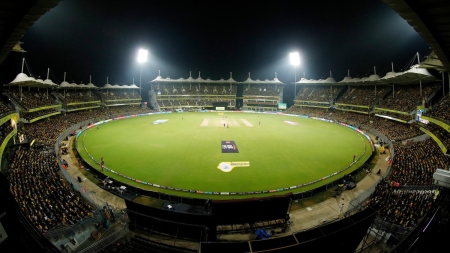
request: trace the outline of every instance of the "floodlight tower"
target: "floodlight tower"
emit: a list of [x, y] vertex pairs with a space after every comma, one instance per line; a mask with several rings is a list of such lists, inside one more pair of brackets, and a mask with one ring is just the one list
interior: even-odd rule
[[141, 93], [142, 87], [141, 88], [142, 71], [142, 67], [143, 63], [147, 62], [147, 60], [148, 50], [140, 49], [139, 48], [137, 60], [140, 65], [140, 95], [142, 99]]
[[293, 65], [294, 69], [294, 98], [295, 100], [296, 92], [296, 67], [300, 64], [300, 60], [299, 53], [297, 52], [292, 52], [294, 53], [290, 53], [290, 64]]

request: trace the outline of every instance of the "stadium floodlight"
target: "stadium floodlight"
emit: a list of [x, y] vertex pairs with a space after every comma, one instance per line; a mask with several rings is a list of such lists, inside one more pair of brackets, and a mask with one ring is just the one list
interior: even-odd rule
[[140, 63], [143, 63], [147, 61], [148, 50], [140, 49], [139, 49], [137, 61]]
[[300, 58], [298, 52], [292, 52], [294, 53], [290, 53], [290, 64], [294, 66], [298, 66], [300, 63]]
[[292, 52], [294, 53], [290, 53], [290, 64], [293, 65], [294, 69], [294, 98], [295, 100], [296, 92], [296, 68], [299, 64], [300, 66], [300, 60], [299, 53], [297, 52]]
[[147, 62], [147, 60], [148, 50], [140, 49], [139, 48], [137, 60], [141, 67], [140, 72], [140, 86], [139, 84], [140, 91], [140, 95], [142, 99], [141, 93], [142, 87], [141, 88], [142, 71], [142, 67], [143, 63]]

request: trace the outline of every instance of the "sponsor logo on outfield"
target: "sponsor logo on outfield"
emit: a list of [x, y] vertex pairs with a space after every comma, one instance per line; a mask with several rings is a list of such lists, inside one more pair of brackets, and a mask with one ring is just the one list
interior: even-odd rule
[[238, 149], [234, 141], [221, 141], [222, 154], [223, 153], [239, 153]]
[[298, 125], [298, 123], [297, 122], [289, 121], [282, 121], [285, 123], [289, 125]]
[[153, 120], [153, 124], [162, 124], [166, 122], [167, 121], [169, 120], [167, 119], [162, 119], [154, 121]]
[[248, 161], [244, 161], [240, 162], [222, 162], [216, 167], [224, 172], [229, 172], [233, 170], [233, 168], [238, 167], [248, 167], [250, 166], [250, 162]]

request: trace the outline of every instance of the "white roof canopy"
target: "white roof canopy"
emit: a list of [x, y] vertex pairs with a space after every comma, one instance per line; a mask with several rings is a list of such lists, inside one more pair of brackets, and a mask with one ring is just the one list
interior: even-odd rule
[[338, 83], [346, 85], [350, 84], [365, 85], [373, 85], [394, 84], [392, 83], [399, 84], [416, 84], [420, 81], [423, 83], [434, 82], [439, 80], [433, 76], [429, 73], [427, 69], [419, 67], [419, 65], [413, 65], [409, 70], [402, 72], [387, 72], [385, 76], [381, 78], [378, 75], [374, 74], [367, 77], [361, 78], [363, 79], [346, 77]]
[[191, 73], [189, 77], [185, 79], [185, 78], [181, 77], [177, 79], [172, 79], [169, 77], [163, 78], [160, 74], [153, 80], [148, 83], [152, 83], [158, 82], [163, 83], [196, 83], [215, 84], [236, 84], [240, 83], [236, 81], [232, 78], [232, 74], [230, 71], [230, 78], [228, 79], [224, 79], [222, 78], [218, 80], [213, 80], [209, 78], [205, 79], [201, 78], [200, 73], [201, 75], [200, 71], [199, 74], [198, 78], [192, 78]]
[[5, 86], [24, 86], [28, 87], [47, 88], [51, 88], [55, 86], [55, 85], [51, 80], [47, 79], [44, 81], [41, 79], [36, 79], [32, 77], [27, 76], [25, 73], [19, 73], [14, 80], [9, 83], [10, 84], [5, 84]]
[[102, 87], [99, 88], [104, 89], [139, 89], [139, 86], [138, 88], [135, 84], [129, 85], [116, 85], [118, 84], [112, 85], [110, 84], [106, 84]]
[[250, 72], [249, 71], [249, 76], [244, 82], [240, 82], [240, 83], [245, 84], [281, 84], [285, 85], [277, 78], [277, 74], [275, 71], [275, 76], [273, 80], [269, 80], [269, 79], [262, 80], [256, 79], [257, 80], [252, 80], [250, 76]]

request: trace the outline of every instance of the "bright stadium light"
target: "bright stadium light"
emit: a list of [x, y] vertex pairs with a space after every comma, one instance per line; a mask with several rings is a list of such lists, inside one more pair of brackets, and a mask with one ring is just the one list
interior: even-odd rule
[[139, 63], [143, 63], [147, 61], [148, 50], [140, 49], [139, 50], [137, 60]]
[[139, 48], [137, 60], [141, 67], [140, 76], [140, 94], [141, 98], [142, 98], [141, 94], [142, 86], [141, 88], [142, 71], [142, 67], [143, 63], [147, 62], [147, 60], [148, 50], [140, 49]]
[[298, 66], [300, 63], [300, 58], [298, 52], [292, 52], [294, 53], [290, 53], [290, 64], [294, 66]]
[[294, 99], [295, 101], [296, 93], [296, 67], [300, 64], [300, 60], [299, 53], [297, 52], [292, 52], [294, 53], [290, 53], [290, 64], [293, 65], [294, 69]]

